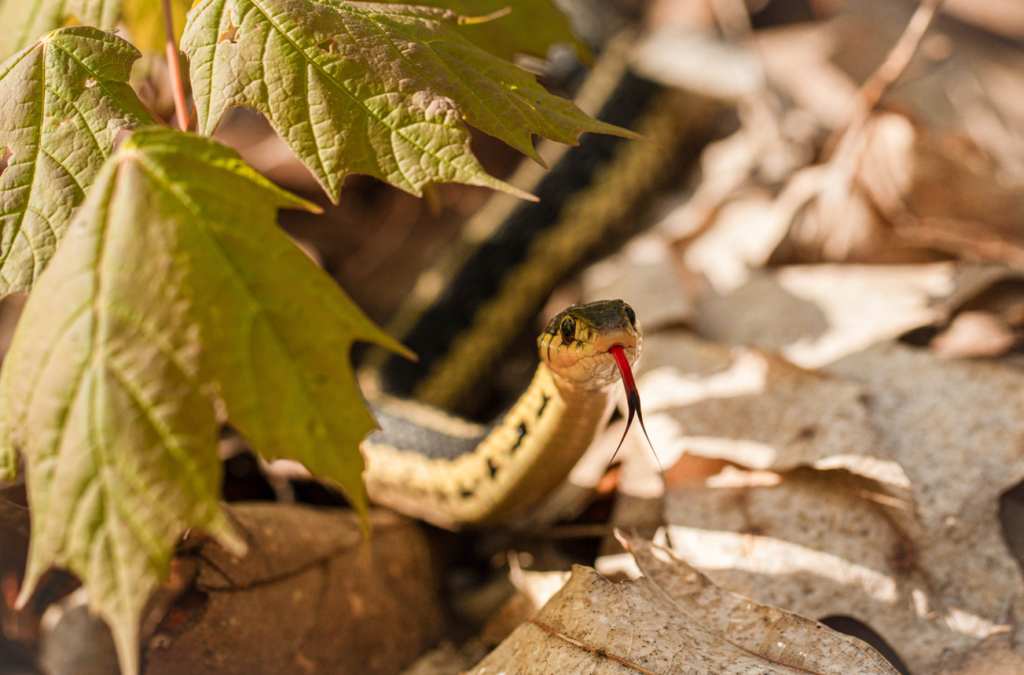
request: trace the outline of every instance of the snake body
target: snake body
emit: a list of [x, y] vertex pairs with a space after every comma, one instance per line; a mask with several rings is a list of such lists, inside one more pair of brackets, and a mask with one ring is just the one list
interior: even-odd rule
[[520, 514], [541, 499], [565, 477], [610, 416], [614, 404], [610, 393], [619, 375], [609, 348], [621, 345], [632, 365], [639, 358], [643, 331], [631, 308], [619, 299], [571, 307], [554, 318], [537, 341], [541, 362], [530, 385], [510, 410], [490, 428], [476, 426], [437, 413], [416, 404], [396, 400], [382, 401], [376, 411], [382, 430], [361, 444], [368, 463], [364, 477], [371, 500], [448, 529], [496, 524]]
[[[713, 137], [721, 108], [710, 100], [659, 86], [633, 75], [626, 65], [630, 40], [622, 39], [609, 46], [576, 99], [577, 106], [601, 120], [629, 128], [656, 142], [646, 143], [586, 133], [575, 148], [545, 141], [536, 148], [552, 171], [527, 162], [508, 181], [540, 197], [539, 203], [527, 203], [496, 193], [465, 228], [463, 240], [422, 277], [387, 327], [421, 358], [414, 363], [382, 354], [368, 365], [361, 380], [383, 429], [361, 445], [368, 463], [364, 477], [372, 500], [449, 529], [502, 523], [529, 508], [562, 481], [611, 414], [610, 379], [597, 386], [566, 379], [548, 359], [563, 354], [541, 336], [541, 363], [528, 387], [505, 415], [489, 426], [470, 423], [439, 411], [470, 408], [498, 359], [531, 322], [555, 287], [582, 265], [614, 249], [637, 230], [654, 195], [694, 163], [704, 145]], [[609, 315], [607, 306], [574, 309], [591, 335], [605, 322], [616, 327], [625, 311], [621, 301]], [[604, 371], [595, 381], [617, 377], [611, 356], [604, 352], [599, 361]], [[576, 338], [574, 350], [588, 343]], [[639, 323], [634, 334], [639, 352]]]

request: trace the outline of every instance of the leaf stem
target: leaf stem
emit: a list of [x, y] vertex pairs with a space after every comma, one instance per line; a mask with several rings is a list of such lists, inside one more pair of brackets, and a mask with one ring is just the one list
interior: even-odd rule
[[904, 71], [909, 64], [921, 41], [937, 15], [944, 0], [922, 0], [903, 33], [884, 61], [861, 87], [860, 94], [866, 109], [873, 109], [889, 87]]
[[178, 126], [181, 131], [187, 131], [189, 117], [186, 105], [184, 86], [180, 67], [179, 54], [174, 33], [173, 18], [171, 0], [161, 0], [163, 12], [163, 20], [166, 38], [166, 49], [170, 82], [172, 89]]

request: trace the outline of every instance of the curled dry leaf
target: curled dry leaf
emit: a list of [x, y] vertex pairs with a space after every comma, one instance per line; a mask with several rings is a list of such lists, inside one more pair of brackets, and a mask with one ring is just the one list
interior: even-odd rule
[[799, 368], [775, 354], [755, 349], [735, 349], [706, 342], [684, 333], [662, 333], [645, 340], [642, 373], [638, 381], [652, 439], [666, 467], [683, 453], [723, 459], [750, 469], [784, 471], [804, 466], [826, 469], [842, 469], [883, 483], [897, 491], [910, 485], [904, 472], [879, 442], [863, 400], [864, 390], [859, 384]]
[[1024, 478], [1019, 440], [1024, 434], [1024, 373], [990, 364], [944, 361], [926, 352], [885, 344], [837, 363], [829, 372], [857, 382], [867, 394], [867, 409], [880, 441], [909, 476], [911, 501], [899, 499], [878, 489], [878, 484], [844, 473], [797, 472], [781, 477], [779, 484], [673, 490], [666, 498], [666, 519], [673, 550], [718, 582], [748, 596], [812, 617], [849, 616], [871, 627], [897, 652], [914, 675], [978, 672], [1016, 672], [1024, 667], [1020, 619], [1024, 614], [1024, 579], [1000, 532], [999, 496]]
[[643, 325], [646, 331], [665, 326], [677, 325], [691, 321], [694, 317], [694, 309], [687, 294], [680, 292], [680, 283], [673, 270], [672, 255], [664, 236], [656, 232], [640, 235], [632, 241], [619, 253], [607, 260], [596, 263], [587, 269], [583, 276], [583, 301], [587, 302], [612, 297], [624, 299], [643, 319]]
[[200, 562], [195, 587], [167, 615], [148, 647], [146, 672], [151, 675], [178, 673], [227, 675], [260, 672], [396, 673], [439, 638], [444, 624], [426, 540], [414, 522], [382, 510], [370, 513], [374, 535], [368, 543], [362, 539], [359, 518], [353, 514], [295, 506], [252, 504], [231, 507], [238, 529], [247, 535], [250, 553], [243, 558], [236, 558], [208, 539], [186, 555]]
[[700, 307], [698, 329], [702, 335], [725, 343], [753, 345], [777, 351], [794, 363], [807, 368], [819, 367], [899, 336], [913, 329], [944, 321], [966, 301], [998, 282], [1017, 276], [1000, 265], [933, 263], [924, 265], [887, 266], [827, 265], [790, 266], [753, 273], [747, 283], [728, 294], [706, 296]]
[[831, 260], [838, 261], [915, 262], [939, 252], [972, 260], [995, 260], [1017, 265], [1024, 263], [1024, 239], [1021, 220], [1024, 186], [1007, 186], [999, 179], [998, 167], [969, 140], [953, 135], [926, 132], [901, 115], [880, 113], [846, 134], [832, 159], [826, 164], [809, 167], [795, 175], [778, 199], [779, 217], [791, 224], [789, 234], [772, 258], [778, 262]]
[[569, 581], [533, 620], [526, 622], [471, 672], [475, 675], [499, 672], [530, 674], [564, 672], [664, 674], [694, 670], [724, 673], [793, 673], [794, 669], [812, 673], [879, 674], [894, 675], [896, 671], [874, 650], [857, 640], [835, 632], [816, 622], [770, 606], [761, 605], [716, 587], [705, 575], [644, 541], [624, 539], [644, 573], [643, 579], [615, 584], [588, 567], [576, 566]]
[[946, 330], [935, 338], [931, 345], [932, 350], [938, 355], [949, 358], [996, 356], [1006, 353], [1018, 342], [1013, 327], [1001, 316], [994, 313], [978, 311], [966, 311], [957, 315]]

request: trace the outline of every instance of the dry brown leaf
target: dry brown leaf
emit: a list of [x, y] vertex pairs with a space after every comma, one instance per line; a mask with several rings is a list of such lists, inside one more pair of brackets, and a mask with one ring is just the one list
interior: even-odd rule
[[[760, 266], [764, 265], [787, 232], [788, 224], [777, 217], [774, 205], [766, 191], [751, 191], [726, 203], [714, 204], [713, 220], [705, 232], [687, 245], [680, 245], [683, 264], [687, 269], [704, 276], [717, 294], [726, 295], [745, 285]], [[677, 215], [677, 222], [685, 222], [686, 212]], [[689, 203], [683, 210], [693, 209]], [[700, 196], [702, 191], [698, 190], [696, 196]]]
[[865, 387], [868, 411], [882, 443], [910, 477], [912, 500], [895, 499], [868, 481], [844, 473], [803, 471], [781, 477], [779, 484], [673, 490], [666, 498], [667, 533], [676, 552], [717, 581], [743, 594], [819, 619], [837, 615], [850, 616], [873, 629], [899, 654], [914, 675], [1024, 671], [1020, 617], [1024, 617], [1024, 579], [1000, 532], [999, 496], [1024, 478], [1020, 441], [1024, 436], [1024, 372], [985, 363], [945, 361], [925, 352], [890, 343], [837, 362], [828, 371]]
[[857, 93], [857, 84], [831, 60], [843, 31], [832, 22], [813, 24], [805, 23], [757, 31], [753, 38], [769, 83], [789, 96], [802, 109], [811, 113], [821, 124], [830, 129], [838, 127], [848, 118], [850, 107]]
[[584, 302], [614, 297], [624, 300], [633, 307], [647, 331], [663, 326], [686, 324], [694, 318], [694, 310], [690, 298], [682, 290], [679, 279], [675, 275], [671, 252], [663, 236], [655, 231], [635, 238], [621, 252], [610, 258], [589, 267], [582, 276]]
[[923, 265], [891, 266], [827, 265], [792, 266], [755, 272], [744, 286], [727, 295], [708, 295], [701, 304], [697, 329], [702, 335], [724, 343], [754, 345], [776, 351], [802, 367], [815, 368], [899, 336], [913, 329], [943, 321], [964, 302], [995, 283], [1014, 275], [1003, 266], [942, 263]]
[[631, 66], [640, 76], [668, 86], [697, 92], [717, 99], [734, 100], [752, 95], [764, 87], [762, 71], [755, 53], [741, 45], [724, 40], [715, 33], [663, 25], [655, 28], [637, 45], [631, 59]]
[[790, 231], [771, 259], [776, 262], [860, 261], [865, 262], [920, 262], [944, 253], [969, 260], [1001, 261], [1019, 267], [1024, 264], [1024, 186], [1001, 181], [999, 167], [971, 141], [956, 134], [928, 133], [900, 114], [877, 114], [847, 132], [829, 162], [807, 168], [795, 174], [777, 200], [779, 220], [790, 224]]
[[667, 468], [683, 454], [719, 458], [753, 470], [786, 471], [803, 465], [823, 469], [843, 469], [876, 480], [898, 491], [910, 485], [902, 469], [879, 442], [863, 401], [864, 389], [860, 385], [799, 368], [775, 354], [757, 349], [728, 347], [706, 342], [682, 332], [655, 334], [646, 340], [638, 381], [652, 443]]
[[642, 579], [615, 584], [588, 567], [576, 566], [569, 581], [532, 621], [523, 624], [471, 672], [475, 675], [506, 672], [525, 675], [568, 672], [607, 673], [639, 673], [665, 675], [678, 672], [756, 673], [792, 673], [795, 669], [812, 673], [873, 673], [894, 675], [896, 671], [870, 647], [808, 619], [742, 598], [716, 587], [700, 572], [639, 540], [625, 540], [645, 575]]
[[932, 341], [931, 348], [937, 355], [947, 358], [955, 358], [997, 356], [1005, 353], [1015, 345], [1017, 338], [1011, 325], [999, 314], [980, 311], [966, 311], [958, 314], [947, 328]]
[[372, 540], [363, 543], [358, 517], [351, 513], [305, 507], [255, 503], [231, 507], [237, 529], [247, 535], [250, 553], [243, 559], [235, 558], [208, 540], [188, 555], [200, 563], [194, 591], [172, 608], [149, 645], [146, 671], [148, 675], [187, 673], [191, 675], [269, 672], [396, 673], [439, 639], [444, 626], [426, 540], [414, 522], [386, 511], [371, 511]]
[[982, 4], [969, 0], [946, 0], [943, 6], [943, 11], [964, 21], [1006, 37], [1018, 40], [1024, 38], [1024, 7], [1016, 0], [988, 0]]

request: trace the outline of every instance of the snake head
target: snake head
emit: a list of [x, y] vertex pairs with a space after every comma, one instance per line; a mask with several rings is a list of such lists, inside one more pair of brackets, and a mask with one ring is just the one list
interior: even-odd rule
[[605, 387], [619, 380], [619, 372], [610, 348], [621, 345], [631, 365], [635, 364], [641, 354], [642, 330], [634, 311], [623, 300], [610, 300], [571, 306], [553, 318], [538, 339], [539, 357], [558, 378], [582, 388], [596, 389]]

